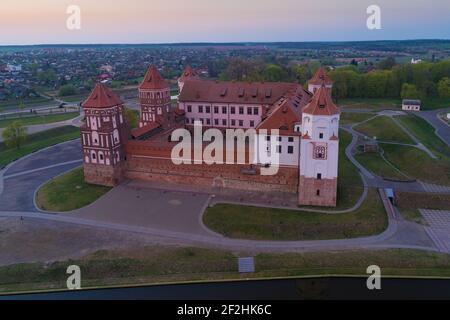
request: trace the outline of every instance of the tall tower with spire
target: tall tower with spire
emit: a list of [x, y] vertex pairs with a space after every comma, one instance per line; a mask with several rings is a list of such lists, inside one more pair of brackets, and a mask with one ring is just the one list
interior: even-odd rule
[[324, 84], [316, 91], [310, 103], [303, 108], [302, 113], [302, 135], [300, 149], [300, 157], [299, 202], [300, 205], [326, 206], [336, 206], [338, 169], [339, 139], [339, 132], [340, 110], [333, 102], [331, 96], [331, 90]]
[[318, 69], [318, 70], [313, 77], [308, 83], [308, 91], [314, 94], [317, 90], [324, 86], [329, 89], [332, 89], [333, 85], [333, 83], [330, 77], [326, 74], [326, 70], [322, 67]]
[[143, 81], [142, 82], [139, 87], [139, 98], [141, 109], [139, 127], [144, 127], [154, 122], [157, 122], [163, 126], [167, 125], [169, 121], [171, 103], [170, 86], [161, 76], [155, 65], [151, 65], [148, 70]]
[[186, 81], [191, 80], [195, 80], [199, 79], [198, 75], [197, 74], [193, 68], [189, 65], [188, 64], [182, 74], [178, 80], [179, 93], [181, 93], [182, 90]]
[[116, 186], [122, 181], [123, 175], [123, 162], [125, 159], [125, 155], [123, 146], [127, 138], [129, 130], [124, 117], [124, 108], [123, 103], [117, 95], [101, 84], [97, 84], [91, 94], [82, 105], [86, 119], [86, 123], [80, 128], [83, 155], [85, 180], [89, 183], [110, 186]]

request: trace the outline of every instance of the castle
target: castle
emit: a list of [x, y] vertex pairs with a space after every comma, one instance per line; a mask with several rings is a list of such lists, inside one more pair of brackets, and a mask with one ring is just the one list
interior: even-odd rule
[[[126, 179], [136, 179], [149, 181], [202, 186], [206, 188], [227, 188], [265, 192], [285, 192], [298, 194], [298, 205], [336, 206], [339, 141], [339, 129], [340, 111], [331, 98], [332, 82], [323, 69], [319, 70], [308, 83], [308, 91], [297, 83], [243, 82], [224, 82], [200, 79], [189, 65], [178, 80], [179, 94], [176, 108], [171, 105], [170, 85], [162, 77], [155, 66], [150, 66], [139, 88], [138, 95], [141, 109], [138, 128], [130, 130], [125, 119], [124, 104], [117, 95], [101, 84], [97, 84], [92, 93], [82, 105], [85, 113], [86, 123], [80, 128], [83, 153], [85, 178], [88, 183], [110, 186], [116, 186]], [[255, 129], [256, 135], [253, 148], [259, 152], [246, 163], [208, 164], [204, 163], [176, 164], [172, 161], [171, 153], [176, 143], [170, 139], [174, 130], [182, 128], [192, 130], [200, 122], [204, 128], [227, 129]], [[276, 153], [279, 159], [279, 168], [276, 175], [260, 175], [261, 170], [268, 165], [264, 155], [274, 151], [270, 148], [272, 136], [265, 132], [278, 129]]]

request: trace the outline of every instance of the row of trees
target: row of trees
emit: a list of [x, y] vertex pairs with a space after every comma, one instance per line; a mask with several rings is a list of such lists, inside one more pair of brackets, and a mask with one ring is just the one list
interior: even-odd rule
[[[417, 64], [397, 64], [394, 58], [388, 58], [381, 61], [368, 72], [355, 65], [339, 68], [328, 72], [334, 83], [334, 97], [339, 98], [412, 98], [423, 99], [429, 97], [439, 97], [446, 98], [450, 97], [450, 60], [433, 63], [424, 62]], [[298, 82], [305, 85], [320, 66], [319, 61], [301, 65], [270, 63], [261, 60], [234, 58], [229, 61], [225, 70], [220, 73], [220, 80], [254, 81], [275, 81]]]
[[432, 97], [437, 97], [446, 98], [450, 97], [450, 60], [434, 63], [404, 64], [394, 65], [391, 69], [383, 70], [373, 70], [367, 73], [360, 73], [352, 66], [333, 70], [329, 72], [330, 77], [334, 80], [334, 96], [337, 98], [382, 98], [386, 97], [397, 98], [417, 98], [422, 99]]

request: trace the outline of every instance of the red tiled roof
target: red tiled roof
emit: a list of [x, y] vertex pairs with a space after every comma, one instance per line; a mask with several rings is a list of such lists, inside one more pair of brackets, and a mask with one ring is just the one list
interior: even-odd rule
[[331, 94], [331, 90], [322, 85], [322, 87], [317, 90], [312, 99], [310, 103], [303, 108], [303, 113], [314, 115], [333, 115], [341, 113], [339, 109], [332, 100]]
[[323, 68], [319, 68], [319, 69], [308, 83], [314, 85], [323, 85], [321, 84], [330, 85], [334, 83], [332, 81], [326, 73], [325, 69]]
[[185, 83], [183, 90], [178, 98], [180, 102], [196, 102], [250, 104], [265, 104], [270, 105], [275, 103], [283, 97], [288, 97], [295, 94], [300, 85], [295, 83], [269, 82], [236, 82], [232, 81], [228, 82], [211, 81], [203, 80], [190, 80]]
[[158, 122], [152, 122], [147, 125], [140, 128], [133, 129], [131, 132], [131, 135], [135, 138], [137, 138], [143, 135], [160, 127], [161, 127], [161, 124]]
[[179, 79], [179, 81], [185, 82], [187, 80], [191, 80], [198, 79], [198, 76], [194, 69], [189, 65], [188, 65], [183, 72]]
[[123, 104], [123, 101], [114, 93], [102, 84], [98, 83], [93, 90], [89, 97], [83, 102], [82, 106], [85, 108], [108, 108]]
[[163, 78], [160, 74], [155, 65], [151, 65], [148, 70], [144, 78], [144, 79], [140, 85], [139, 89], [147, 90], [151, 90], [164, 89], [169, 88], [169, 85]]
[[275, 109], [267, 114], [267, 118], [257, 127], [257, 130], [263, 129], [270, 130], [275, 129], [279, 129], [282, 136], [286, 134], [291, 135], [295, 134], [295, 125], [302, 121], [298, 114], [294, 111], [290, 105], [289, 100], [286, 99], [279, 104]]

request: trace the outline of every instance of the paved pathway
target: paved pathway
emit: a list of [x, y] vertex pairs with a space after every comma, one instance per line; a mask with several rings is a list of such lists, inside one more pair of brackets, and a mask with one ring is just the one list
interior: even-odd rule
[[429, 210], [421, 209], [420, 211], [429, 226], [426, 230], [430, 237], [434, 242], [439, 251], [443, 252], [450, 253], [450, 211], [436, 210]]
[[425, 120], [435, 128], [436, 132], [437, 135], [445, 142], [450, 146], [450, 126], [449, 126], [438, 118], [438, 114], [444, 112], [450, 112], [450, 108], [446, 108], [444, 109], [440, 109], [429, 111], [422, 111], [415, 114], [417, 115]]

